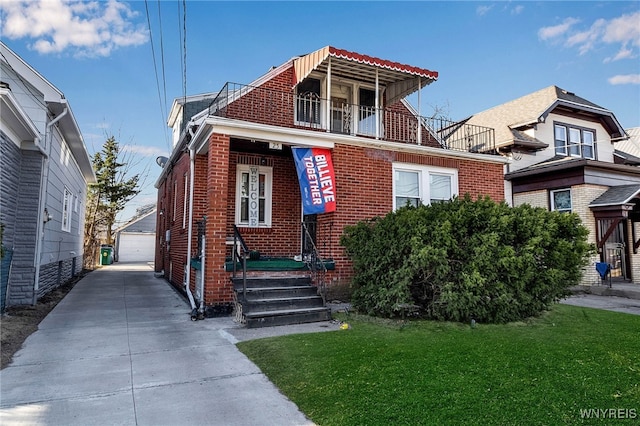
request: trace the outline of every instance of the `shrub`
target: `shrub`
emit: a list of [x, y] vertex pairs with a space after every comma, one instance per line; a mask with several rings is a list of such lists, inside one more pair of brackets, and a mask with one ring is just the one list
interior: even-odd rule
[[474, 201], [467, 195], [449, 202], [417, 207], [404, 207], [381, 218], [376, 218], [345, 228], [341, 243], [352, 260], [354, 269], [352, 303], [360, 312], [387, 317], [398, 316], [406, 304], [417, 305], [422, 315], [428, 318], [454, 321], [509, 322], [537, 315], [567, 294], [569, 287], [578, 283], [593, 248], [587, 241], [588, 232], [575, 214], [552, 212], [526, 205], [512, 208], [505, 203], [497, 203], [487, 198]]

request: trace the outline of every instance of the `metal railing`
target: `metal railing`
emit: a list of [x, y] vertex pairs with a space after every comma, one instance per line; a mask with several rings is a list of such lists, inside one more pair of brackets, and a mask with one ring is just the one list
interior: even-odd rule
[[327, 269], [323, 259], [322, 259], [306, 224], [303, 221], [302, 225], [302, 229], [304, 233], [306, 241], [309, 246], [310, 252], [304, 260], [312, 275], [312, 280], [319, 289], [323, 301], [323, 305], [326, 306], [326, 279]]
[[227, 82], [209, 106], [210, 115], [294, 128], [305, 128], [380, 139], [388, 141], [439, 147], [450, 150], [491, 154], [496, 154], [494, 129], [486, 127], [468, 124], [464, 121], [455, 122], [444, 118], [432, 118], [417, 116], [403, 105], [397, 103], [390, 107], [375, 108], [374, 106], [352, 104], [320, 98], [316, 93], [300, 94]]
[[243, 301], [246, 301], [246, 290], [247, 268], [246, 262], [249, 255], [250, 251], [241, 234], [237, 226], [234, 224], [234, 237], [232, 255], [232, 260], [233, 266], [232, 277], [235, 278], [237, 270], [237, 262], [239, 257], [242, 267], [243, 298]]

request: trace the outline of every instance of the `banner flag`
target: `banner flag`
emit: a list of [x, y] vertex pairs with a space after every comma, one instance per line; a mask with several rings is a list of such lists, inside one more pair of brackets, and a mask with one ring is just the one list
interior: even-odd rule
[[335, 177], [331, 155], [331, 150], [322, 148], [300, 148], [294, 147], [292, 150], [296, 166], [300, 187], [303, 205], [303, 214], [316, 214], [334, 212], [336, 209], [336, 200]]

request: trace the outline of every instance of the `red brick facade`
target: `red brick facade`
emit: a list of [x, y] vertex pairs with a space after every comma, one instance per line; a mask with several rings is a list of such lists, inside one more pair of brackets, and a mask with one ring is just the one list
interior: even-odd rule
[[[208, 153], [196, 156], [193, 215], [194, 227], [191, 253], [187, 253], [188, 224], [184, 217], [188, 213], [188, 194], [184, 194], [185, 179], [189, 179], [189, 153], [182, 153], [167, 167], [171, 167], [158, 187], [158, 219], [156, 271], [162, 270], [174, 286], [181, 289], [184, 281], [184, 269], [192, 256], [196, 254], [197, 242], [196, 222], [206, 216], [205, 305], [227, 304], [234, 299], [229, 274], [224, 268], [231, 249], [226, 240], [233, 237], [233, 226], [236, 222], [236, 178], [238, 165], [254, 165], [271, 168], [273, 173], [271, 226], [267, 228], [240, 228], [249, 248], [269, 257], [293, 257], [301, 252], [301, 199], [294, 161], [289, 150], [273, 153], [246, 148], [250, 142], [214, 132], [214, 133], [208, 138]], [[333, 213], [318, 215], [317, 235], [318, 247], [323, 258], [333, 257], [337, 268], [328, 275], [329, 283], [347, 283], [352, 276], [351, 263], [338, 243], [344, 227], [365, 219], [387, 214], [393, 207], [393, 163], [397, 162], [454, 169], [458, 170], [458, 189], [460, 194], [487, 195], [496, 200], [504, 200], [503, 164], [485, 159], [472, 160], [459, 155], [441, 156], [404, 152], [352, 145], [336, 139], [332, 155], [336, 178], [337, 210]], [[223, 117], [290, 128], [294, 127], [293, 68], [289, 68], [265, 83], [260, 87], [274, 90], [254, 90], [228, 105]], [[423, 145], [438, 146], [424, 130]], [[405, 106], [398, 102], [397, 112], [408, 113]], [[192, 273], [191, 290], [195, 293], [195, 277]], [[166, 230], [170, 230], [170, 241], [165, 241]], [[273, 106], [268, 109], [263, 108], [266, 102]]]

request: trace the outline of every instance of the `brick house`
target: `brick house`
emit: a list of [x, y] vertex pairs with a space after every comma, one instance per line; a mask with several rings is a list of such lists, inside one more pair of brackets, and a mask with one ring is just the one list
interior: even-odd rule
[[0, 41], [0, 112], [0, 221], [4, 226], [2, 244], [8, 249], [0, 268], [2, 279], [1, 306], [22, 305], [35, 304], [40, 297], [68, 280], [83, 269], [83, 243], [87, 184], [96, 180], [83, 138], [68, 101], [60, 91], [7, 46]]
[[[229, 260], [241, 236], [248, 249], [266, 259], [321, 259], [322, 278], [313, 278], [332, 289], [349, 283], [352, 273], [350, 263], [338, 242], [344, 227], [358, 221], [384, 215], [400, 205], [426, 203], [468, 193], [474, 197], [487, 195], [496, 200], [504, 200], [504, 169], [507, 159], [495, 153], [492, 128], [423, 118], [404, 98], [437, 80], [437, 72], [326, 46], [307, 55], [294, 57], [247, 85], [227, 83], [220, 92], [176, 99], [168, 121], [174, 132], [174, 149], [155, 185], [158, 189], [158, 212], [155, 268], [192, 299], [192, 307], [206, 307], [209, 312], [223, 311], [237, 300], [239, 287], [230, 281]], [[306, 153], [314, 171], [300, 179], [305, 166], [295, 160], [299, 152]], [[326, 211], [320, 213], [310, 208], [324, 196]], [[250, 310], [239, 303], [234, 306], [244, 315]], [[464, 129], [465, 137], [456, 138], [456, 129]], [[333, 168], [330, 180], [324, 168]], [[310, 274], [304, 269], [291, 274]], [[203, 258], [190, 261], [204, 252]]]
[[479, 113], [468, 119], [466, 123], [494, 127], [496, 136], [496, 147], [502, 154], [512, 157], [505, 178], [510, 185], [507, 190], [514, 206], [526, 203], [551, 210], [573, 212], [579, 215], [583, 223], [590, 231], [589, 241], [597, 246], [597, 252], [583, 274], [583, 284], [589, 285], [601, 283], [601, 279], [595, 268], [595, 262], [610, 263], [612, 280], [640, 283], [640, 235], [638, 225], [640, 218], [640, 159], [628, 152], [628, 136], [612, 112], [575, 94], [555, 86], [551, 86]]

